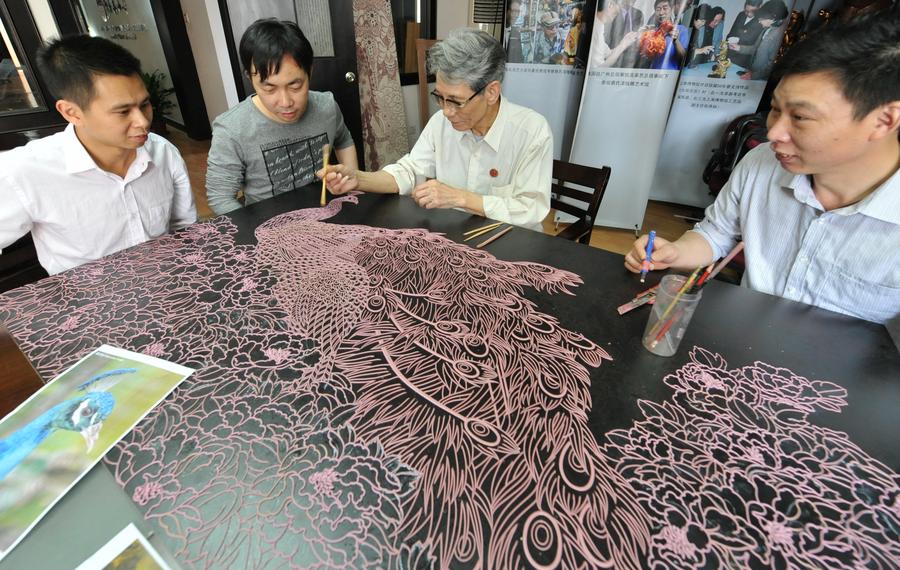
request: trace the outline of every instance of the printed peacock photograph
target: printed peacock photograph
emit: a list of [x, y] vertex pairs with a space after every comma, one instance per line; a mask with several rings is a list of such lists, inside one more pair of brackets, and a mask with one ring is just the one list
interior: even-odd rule
[[103, 345], [89, 354], [45, 386], [0, 422], [0, 559], [13, 548], [59, 499], [125, 435], [180, 383], [191, 373], [191, 369], [147, 356]]

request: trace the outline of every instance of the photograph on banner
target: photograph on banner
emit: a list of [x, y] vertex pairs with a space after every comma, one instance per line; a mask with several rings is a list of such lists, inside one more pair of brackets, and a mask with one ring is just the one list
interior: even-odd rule
[[514, 64], [533, 64], [556, 65], [584, 68], [587, 61], [589, 38], [586, 32], [586, 22], [593, 5], [593, 0], [508, 0], [504, 33], [504, 47], [507, 53], [507, 62]]
[[77, 482], [126, 434], [180, 383], [192, 373], [191, 369], [151, 357], [104, 345], [88, 355], [40, 389], [0, 422], [0, 560], [4, 557]]
[[[683, 22], [689, 22], [692, 9], [691, 0], [599, 0], [595, 14], [587, 76], [584, 84], [569, 162], [595, 167], [610, 166], [612, 173], [596, 223], [603, 226], [632, 229], [641, 225], [671, 102], [689, 42], [689, 30]], [[569, 221], [561, 216], [558, 221]]]
[[620, 68], [677, 70], [684, 64], [690, 41], [691, 0], [599, 0], [595, 14], [591, 43], [590, 68], [595, 69], [607, 67]]
[[767, 80], [770, 74], [787, 25], [790, 11], [784, 0], [715, 0], [702, 3], [696, 8], [691, 25], [693, 30], [686, 64], [683, 71], [684, 75], [714, 79]]
[[569, 154], [589, 51], [590, 36], [587, 30], [588, 18], [597, 0], [510, 0], [507, 4], [504, 35], [504, 45], [507, 55], [507, 63], [502, 93], [512, 102], [532, 109], [544, 116], [550, 125], [553, 137], [555, 159], [562, 159]]
[[[660, 154], [652, 186], [651, 199], [705, 208], [714, 199], [701, 177], [714, 148], [719, 145], [723, 129], [736, 117], [755, 112], [765, 90], [768, 77], [781, 44], [791, 9], [781, 0], [726, 0], [716, 4], [726, 11], [725, 19], [715, 25], [721, 26], [724, 45], [717, 53], [718, 61], [688, 66], [683, 69], [662, 143], [667, 152]], [[708, 17], [711, 13], [699, 5], [695, 15]], [[723, 77], [709, 76], [716, 64]], [[749, 67], [734, 62], [732, 58], [742, 55], [750, 58], [736, 58]]]

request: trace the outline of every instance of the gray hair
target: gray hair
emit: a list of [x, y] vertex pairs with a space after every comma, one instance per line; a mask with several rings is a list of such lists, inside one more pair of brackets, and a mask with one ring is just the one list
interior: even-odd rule
[[465, 83], [474, 91], [478, 91], [494, 80], [502, 82], [505, 70], [506, 54], [498, 40], [486, 32], [470, 28], [461, 28], [451, 32], [446, 39], [437, 43], [428, 50], [427, 66], [430, 73], [439, 74], [444, 81], [453, 84]]

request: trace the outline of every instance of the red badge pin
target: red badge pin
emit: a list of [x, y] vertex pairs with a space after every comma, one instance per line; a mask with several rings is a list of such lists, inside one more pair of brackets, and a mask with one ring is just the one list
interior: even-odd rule
[[496, 178], [497, 177], [499, 173], [497, 169], [493, 168], [491, 170], [490, 168], [489, 174], [492, 178]]

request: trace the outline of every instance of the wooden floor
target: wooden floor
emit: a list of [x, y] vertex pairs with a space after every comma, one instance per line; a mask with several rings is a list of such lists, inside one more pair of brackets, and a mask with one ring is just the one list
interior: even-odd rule
[[[654, 201], [650, 201], [647, 206], [643, 224], [640, 233], [645, 234], [654, 229], [659, 236], [672, 241], [676, 239], [693, 226], [695, 218], [702, 215], [702, 210], [695, 208]], [[597, 226], [592, 230], [590, 245], [608, 251], [624, 254], [628, 252], [637, 236], [633, 230], [605, 228]], [[545, 233], [554, 235], [565, 226], [561, 225], [557, 230], [553, 218], [554, 213], [552, 210], [543, 224]], [[690, 220], [675, 216], [688, 216]]]
[[[204, 219], [214, 216], [207, 204], [205, 189], [205, 182], [210, 141], [195, 141], [179, 130], [170, 127], [167, 138], [178, 147], [186, 163], [193, 190], [199, 217]], [[653, 228], [659, 236], [671, 240], [676, 239], [685, 231], [691, 228], [694, 223], [676, 216], [698, 216], [702, 212], [695, 208], [651, 201], [648, 204], [641, 233], [646, 233]], [[592, 231], [591, 246], [622, 254], [628, 251], [636, 237], [633, 230], [611, 229], [597, 227]], [[552, 210], [544, 222], [544, 232], [553, 236], [565, 226], [555, 227]]]
[[206, 197], [205, 185], [207, 166], [207, 157], [210, 147], [210, 140], [195, 141], [182, 132], [169, 126], [166, 138], [178, 148], [186, 164], [194, 196], [199, 218], [204, 219], [213, 217], [213, 213], [209, 208]]

